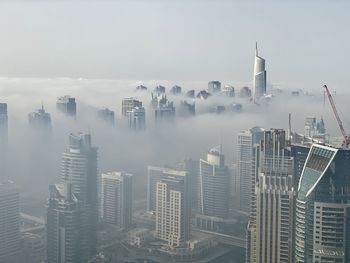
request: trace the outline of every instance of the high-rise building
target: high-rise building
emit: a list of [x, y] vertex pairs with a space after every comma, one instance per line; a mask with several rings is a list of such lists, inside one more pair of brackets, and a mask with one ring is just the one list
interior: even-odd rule
[[34, 234], [29, 232], [27, 233], [22, 234], [21, 241], [22, 259], [21, 263], [42, 263], [46, 261], [46, 245], [42, 236], [38, 234]]
[[159, 85], [155, 87], [154, 92], [157, 94], [165, 94], [166, 92], [166, 88], [164, 86], [160, 85]]
[[155, 110], [155, 121], [156, 125], [161, 125], [165, 123], [170, 123], [174, 121], [175, 119], [175, 108], [172, 102], [167, 101], [167, 102], [168, 103], [159, 105]]
[[295, 263], [321, 263], [336, 262], [343, 263], [350, 262], [350, 171], [350, 149], [341, 149], [317, 144], [313, 144], [310, 150], [303, 169], [299, 183], [296, 202], [295, 233]]
[[208, 84], [208, 91], [209, 93], [213, 93], [220, 92], [221, 90], [221, 82], [219, 81], [210, 81]]
[[290, 156], [290, 152], [287, 143], [285, 131], [277, 129], [272, 129], [264, 132], [260, 145], [255, 146], [255, 166], [253, 166], [253, 174], [255, 178], [254, 192], [252, 194], [252, 204], [250, 220], [248, 225], [247, 234], [247, 250], [246, 263], [278, 263], [282, 262], [287, 263], [292, 262], [293, 252], [292, 246], [293, 242], [293, 223], [295, 191], [293, 186], [294, 164], [293, 157]]
[[102, 221], [110, 224], [115, 225], [121, 228], [126, 229], [130, 227], [132, 222], [132, 175], [124, 172], [109, 172], [101, 175], [101, 190], [100, 188], [101, 202], [100, 209]]
[[253, 86], [254, 84], [253, 91], [253, 99], [256, 101], [266, 94], [266, 76], [265, 63], [265, 59], [264, 59], [258, 55], [258, 48], [256, 43], [255, 58], [254, 69], [254, 73]]
[[322, 117], [320, 120], [320, 121], [317, 122], [317, 118], [315, 117], [308, 117], [305, 119], [304, 132], [304, 136], [310, 138], [315, 139], [315, 141], [318, 141], [324, 143], [328, 143], [329, 141], [329, 135], [327, 134], [326, 133], [325, 125]]
[[77, 108], [75, 98], [68, 95], [66, 95], [62, 97], [57, 98], [56, 106], [57, 110], [67, 115], [71, 116], [76, 117], [76, 110]]
[[142, 85], [138, 85], [136, 88], [137, 91], [147, 91], [148, 88], [146, 86]]
[[52, 128], [51, 123], [51, 118], [50, 114], [45, 111], [45, 110], [43, 105], [42, 108], [37, 110], [37, 111], [29, 113], [28, 115], [28, 119], [30, 127], [31, 127], [48, 131], [51, 131]]
[[160, 180], [156, 182], [156, 237], [167, 242], [170, 247], [178, 247], [184, 245], [190, 236], [190, 209], [189, 205], [186, 173], [182, 174], [184, 175], [171, 177], [170, 176], [161, 178]]
[[148, 167], [148, 171], [147, 192], [147, 210], [150, 212], [155, 212], [156, 210], [156, 203], [157, 183], [159, 180], [163, 178], [173, 178], [178, 176], [182, 177], [186, 176], [186, 171], [172, 169], [163, 167], [149, 166]]
[[229, 85], [225, 85], [222, 89], [223, 94], [224, 94], [229, 97], [235, 97], [235, 88], [233, 86]]
[[72, 190], [72, 184], [69, 183], [65, 184], [61, 184], [51, 185], [49, 188], [49, 196], [47, 202], [47, 223], [46, 227], [47, 231], [47, 263], [59, 263], [63, 262], [67, 263], [86, 262], [89, 258], [86, 254], [87, 245], [85, 240], [81, 240], [81, 236], [84, 235], [84, 228], [82, 224], [83, 211], [82, 211], [78, 200]]
[[316, 117], [307, 117], [305, 120], [304, 130], [304, 134], [307, 138], [308, 137], [312, 138], [313, 136], [316, 132]]
[[138, 100], [135, 98], [130, 97], [128, 98], [124, 98], [122, 101], [122, 116], [127, 117], [127, 112], [130, 111], [136, 107], [142, 107], [142, 102]]
[[180, 95], [182, 91], [182, 88], [180, 86], [176, 85], [172, 87], [170, 91], [171, 94], [176, 95]]
[[[83, 230], [79, 234], [79, 239], [78, 246], [79, 254], [78, 256], [80, 261], [75, 262], [85, 262], [96, 253], [97, 237], [98, 208], [97, 201], [97, 148], [92, 146], [91, 141], [91, 136], [87, 134], [78, 133], [80, 134], [70, 134], [69, 139], [69, 147], [64, 151], [62, 159], [61, 177], [61, 181], [64, 185], [71, 184], [72, 192], [77, 200], [79, 205], [79, 226]], [[55, 244], [51, 245], [49, 240], [55, 240], [59, 237], [55, 236], [48, 238], [48, 249], [59, 249]], [[59, 231], [48, 231], [48, 235], [52, 235], [59, 234]], [[55, 220], [48, 217], [47, 225], [56, 225], [48, 220]], [[51, 252], [47, 255], [54, 255], [60, 252], [57, 251]]]
[[191, 210], [192, 208], [194, 212], [199, 212], [199, 201], [200, 195], [199, 186], [200, 188], [199, 179], [199, 160], [187, 159], [184, 160], [184, 161], [179, 164], [178, 164], [177, 168], [181, 170], [183, 170], [187, 172], [187, 178], [189, 193], [190, 198], [191, 202]]
[[7, 176], [7, 156], [8, 136], [8, 123], [7, 104], [5, 103], [0, 103], [0, 181], [2, 180], [6, 180]]
[[199, 166], [199, 189], [200, 193], [199, 206], [199, 214], [196, 219], [196, 223], [198, 227], [214, 230], [215, 228], [215, 222], [220, 221], [227, 218], [229, 213], [229, 207], [230, 203], [229, 199], [230, 195], [230, 186], [231, 181], [229, 169], [224, 162], [224, 156], [222, 153], [220, 145], [220, 149], [214, 148], [208, 151], [206, 160], [200, 159]]
[[252, 127], [254, 128], [244, 131], [238, 133], [237, 148], [237, 154], [236, 158], [237, 166], [238, 188], [237, 190], [238, 192], [236, 196], [239, 198], [239, 207], [241, 211], [248, 213], [251, 211], [251, 197], [252, 191], [255, 187], [255, 180], [253, 176], [253, 149], [254, 145], [259, 144], [263, 136], [264, 129], [259, 127]]
[[181, 101], [179, 106], [178, 115], [183, 117], [194, 116], [195, 114], [195, 102], [189, 103], [185, 100]]
[[6, 148], [8, 141], [8, 121], [7, 104], [5, 103], [0, 103], [0, 145], [1, 149], [2, 149]]
[[146, 115], [144, 107], [135, 107], [129, 111], [127, 111], [128, 125], [129, 128], [136, 131], [145, 130], [146, 126]]
[[19, 262], [20, 250], [20, 225], [19, 202], [19, 192], [17, 188], [13, 182], [9, 181], [0, 184], [0, 262], [9, 263], [15, 263]]
[[99, 119], [112, 126], [114, 126], [115, 122], [115, 116], [114, 111], [111, 110], [107, 108], [105, 108], [97, 111], [97, 116], [98, 114]]

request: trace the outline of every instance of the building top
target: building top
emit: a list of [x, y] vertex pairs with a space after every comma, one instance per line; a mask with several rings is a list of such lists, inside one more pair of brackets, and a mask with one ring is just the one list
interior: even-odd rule
[[5, 103], [0, 103], [0, 114], [7, 114], [7, 104]]
[[148, 170], [152, 170], [161, 172], [165, 174], [167, 174], [179, 176], [186, 176], [187, 174], [187, 172], [185, 171], [177, 170], [165, 167], [149, 166], [148, 165]]
[[85, 134], [81, 132], [80, 132], [76, 134], [72, 133], [69, 136], [69, 148], [71, 152], [75, 150], [79, 150], [77, 151], [80, 152], [80, 150], [89, 149], [93, 148], [91, 142], [91, 135], [89, 134]]
[[123, 177], [131, 178], [133, 176], [132, 174], [121, 171], [121, 172], [114, 171], [112, 172], [102, 173], [101, 175], [102, 179], [119, 179]]
[[322, 178], [336, 155], [339, 149], [332, 147], [322, 145], [318, 144], [313, 144], [310, 150], [303, 169], [299, 183], [298, 188], [298, 197], [302, 199], [307, 198]]
[[66, 96], [58, 97], [57, 99], [57, 103], [67, 103], [71, 101], [75, 101], [75, 98], [69, 95], [64, 95]]
[[6, 192], [9, 191], [17, 191], [18, 189], [18, 188], [14, 182], [9, 180], [1, 182], [0, 183], [0, 193]]

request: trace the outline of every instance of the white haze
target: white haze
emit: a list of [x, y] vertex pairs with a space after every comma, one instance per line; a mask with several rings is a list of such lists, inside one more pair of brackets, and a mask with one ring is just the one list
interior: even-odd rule
[[[168, 92], [175, 83], [183, 87], [183, 92], [192, 89], [200, 90], [207, 88], [207, 81], [191, 82], [163, 81], [121, 81], [115, 80], [58, 78], [54, 79], [12, 78], [0, 78], [0, 102], [8, 102], [9, 120], [9, 159], [7, 176], [20, 185], [22, 198], [25, 209], [35, 210], [42, 214], [47, 194], [48, 185], [59, 181], [61, 156], [68, 143], [69, 132], [91, 132], [93, 144], [99, 148], [99, 172], [122, 170], [135, 174], [135, 198], [142, 198], [146, 197], [146, 183], [147, 165], [173, 165], [186, 158], [203, 159], [208, 149], [222, 142], [227, 165], [234, 164], [235, 146], [238, 131], [248, 129], [254, 126], [261, 126], [267, 128], [288, 128], [288, 113], [292, 113], [293, 119], [292, 125], [294, 130], [303, 133], [304, 118], [308, 116], [324, 117], [327, 130], [332, 136], [340, 136], [339, 130], [328, 102], [323, 106], [323, 91], [321, 85], [318, 92], [311, 96], [292, 97], [289, 90], [276, 97], [266, 106], [256, 106], [245, 99], [217, 97], [210, 97], [207, 101], [196, 100], [197, 117], [177, 118], [175, 124], [160, 130], [155, 130], [153, 110], [149, 107], [151, 92], [157, 84], [166, 86]], [[121, 117], [121, 99], [130, 96], [137, 97], [142, 101], [146, 109], [147, 123], [147, 131], [138, 133], [131, 132], [127, 129], [125, 120]], [[42, 103], [51, 115], [53, 130], [51, 138], [44, 138], [29, 128], [27, 114], [41, 107]], [[77, 122], [57, 112], [55, 106], [57, 97], [68, 94], [77, 97]], [[204, 113], [214, 104], [227, 105], [232, 102], [243, 103], [243, 113], [221, 114]], [[106, 107], [114, 110], [116, 115], [116, 127], [110, 127], [96, 118], [96, 110]], [[336, 94], [335, 100], [345, 116], [350, 116], [350, 109], [347, 104], [350, 98], [349, 94]], [[148, 92], [136, 92], [135, 87], [141, 83], [148, 87]], [[168, 95], [170, 100], [174, 100], [176, 108], [181, 98]], [[233, 81], [228, 84], [236, 85]], [[190, 103], [191, 99], [186, 98]]]

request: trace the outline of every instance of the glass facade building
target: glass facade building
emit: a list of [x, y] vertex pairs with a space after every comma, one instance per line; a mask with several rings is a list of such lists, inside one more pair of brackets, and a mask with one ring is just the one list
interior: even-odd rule
[[295, 263], [314, 263], [337, 262], [341, 263], [350, 262], [350, 149], [339, 149], [318, 144], [314, 144], [311, 148], [304, 166], [299, 183], [296, 203], [295, 234]]

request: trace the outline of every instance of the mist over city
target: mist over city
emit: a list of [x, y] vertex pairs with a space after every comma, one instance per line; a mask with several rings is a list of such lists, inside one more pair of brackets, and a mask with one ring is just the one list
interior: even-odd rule
[[[281, 263], [350, 262], [350, 116], [347, 63], [350, 57], [343, 49], [350, 44], [345, 25], [350, 22], [343, 10], [350, 6], [347, 2], [314, 1], [299, 3], [220, 1], [171, 1], [164, 3], [157, 1], [76, 1], [60, 3], [56, 1], [2, 1], [0, 5], [0, 31], [5, 38], [0, 53], [0, 189], [0, 263], [146, 263], [178, 262], [219, 263]], [[321, 19], [327, 9], [331, 18]]]

